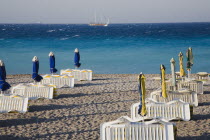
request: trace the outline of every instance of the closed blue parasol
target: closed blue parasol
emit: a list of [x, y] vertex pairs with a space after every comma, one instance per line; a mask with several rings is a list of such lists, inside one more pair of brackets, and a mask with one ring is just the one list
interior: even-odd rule
[[81, 64], [80, 62], [79, 64], [80, 58], [79, 50], [76, 48], [74, 52], [75, 52], [74, 59], [74, 64], [76, 68], [79, 68]]
[[35, 55], [33, 59], [32, 58], [33, 66], [33, 70], [32, 79], [33, 79], [37, 82], [39, 82], [43, 79], [42, 76], [38, 75], [39, 67], [39, 61], [37, 57]]
[[50, 71], [52, 74], [57, 72], [57, 69], [55, 67], [55, 57], [53, 53], [54, 52], [50, 52], [49, 54], [50, 66]]
[[6, 75], [4, 63], [1, 61], [0, 62], [0, 90], [3, 91], [4, 91], [10, 88], [11, 86], [5, 81], [6, 79], [5, 73]]
[[4, 79], [6, 79], [6, 70], [4, 62], [1, 60], [0, 59], [0, 63], [2, 63], [2, 67]]

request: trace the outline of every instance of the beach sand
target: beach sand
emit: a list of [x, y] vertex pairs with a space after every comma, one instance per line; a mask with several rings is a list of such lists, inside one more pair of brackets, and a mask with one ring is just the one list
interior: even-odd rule
[[[61, 139], [84, 140], [95, 140], [100, 139], [100, 125], [101, 123], [114, 120], [122, 116], [130, 116], [130, 108], [132, 104], [139, 101], [137, 74], [93, 74], [93, 81], [82, 81], [76, 82], [74, 88], [66, 88], [58, 89], [59, 96], [52, 100], [45, 99], [39, 100], [34, 100], [30, 102], [30, 107], [28, 112], [24, 114], [18, 113], [6, 113], [0, 114], [0, 139]], [[210, 140], [210, 86], [204, 86], [205, 93], [202, 95], [198, 95], [199, 102], [199, 106], [194, 108], [193, 119], [187, 122], [181, 121], [175, 121], [177, 128], [177, 140], [200, 140], [198, 139], [206, 140]], [[30, 75], [9, 75], [7, 81], [12, 85], [16, 85], [21, 82], [24, 83], [32, 82]], [[158, 81], [152, 82], [150, 79], [147, 83], [147, 95], [158, 87], [160, 83]], [[148, 79], [159, 76], [158, 74], [146, 74], [146, 78]]]

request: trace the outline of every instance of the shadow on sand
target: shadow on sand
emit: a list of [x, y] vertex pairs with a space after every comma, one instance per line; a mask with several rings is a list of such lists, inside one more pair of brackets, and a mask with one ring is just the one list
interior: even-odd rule
[[204, 94], [210, 94], [210, 91], [204, 91], [203, 95]]
[[210, 133], [204, 133], [203, 135], [199, 136], [191, 136], [181, 137], [177, 137], [177, 139], [175, 140], [210, 140]]
[[92, 96], [106, 94], [110, 94], [114, 92], [104, 92], [102, 93], [95, 93], [91, 94], [83, 93], [69, 94], [60, 94], [57, 98], [56, 96], [57, 99], [68, 98], [72, 98], [86, 96]]
[[64, 119], [68, 119], [76, 117], [83, 117], [95, 115], [109, 115], [119, 113], [126, 113], [130, 111], [123, 111], [125, 110], [121, 111], [123, 110], [119, 111], [107, 112], [99, 113], [83, 114], [79, 114], [68, 116], [59, 117], [51, 118], [39, 118], [35, 116], [36, 117], [32, 117], [28, 119], [14, 119], [0, 120], [0, 127], [8, 127], [20, 125], [32, 124], [36, 123], [37, 124], [45, 122], [50, 122], [59, 120]]
[[210, 119], [210, 114], [204, 114], [206, 115], [202, 114], [197, 114], [192, 116], [192, 120], [203, 120]]

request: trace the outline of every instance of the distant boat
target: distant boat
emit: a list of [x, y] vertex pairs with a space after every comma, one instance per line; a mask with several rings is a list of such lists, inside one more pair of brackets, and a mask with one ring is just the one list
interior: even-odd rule
[[38, 21], [33, 23], [31, 24], [42, 24], [42, 22], [40, 21]]
[[96, 14], [95, 12], [94, 22], [92, 22], [88, 25], [91, 26], [108, 26], [109, 24], [109, 19], [107, 18], [106, 17], [107, 21], [106, 22], [102, 22], [102, 17], [100, 23], [99, 20], [98, 22], [96, 18]]

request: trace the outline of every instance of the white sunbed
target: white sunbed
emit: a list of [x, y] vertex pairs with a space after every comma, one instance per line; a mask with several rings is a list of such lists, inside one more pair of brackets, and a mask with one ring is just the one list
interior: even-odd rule
[[42, 85], [26, 84], [19, 84], [11, 88], [11, 94], [16, 95], [27, 97], [30, 99], [28, 100], [38, 99], [40, 98], [53, 99], [53, 97], [57, 96], [56, 90], [55, 86], [51, 85]]
[[[194, 91], [198, 94], [203, 94], [203, 82], [194, 80], [183, 80], [185, 81], [180, 80], [178, 81], [177, 82], [177, 90], [186, 89], [188, 89]], [[166, 84], [167, 86], [167, 90], [173, 90], [172, 82], [171, 81], [167, 81]]]
[[27, 97], [23, 97], [14, 95], [2, 95], [4, 94], [0, 95], [0, 113], [7, 113], [11, 112], [15, 113], [18, 112], [23, 113], [27, 112], [28, 108], [28, 99]]
[[160, 118], [165, 119], [169, 121], [174, 120], [180, 120], [189, 121], [191, 117], [190, 107], [189, 103], [186, 103], [180, 100], [174, 100], [167, 103], [160, 103], [150, 99], [149, 98], [146, 102], [146, 108], [147, 112], [146, 116], [143, 117], [138, 114], [139, 103], [136, 103], [131, 106], [131, 117], [133, 120], [146, 119]]
[[83, 80], [92, 81], [92, 70], [82, 69], [84, 70], [74, 69], [62, 69], [60, 72], [61, 75], [67, 75], [72, 76], [70, 75], [74, 76], [75, 80], [82, 81]]
[[210, 74], [206, 72], [199, 72], [195, 75], [197, 75], [197, 80], [203, 82], [203, 85], [210, 85], [210, 76], [209, 78]]
[[124, 116], [114, 121], [108, 122], [101, 124], [100, 131], [100, 136], [101, 140], [174, 140], [176, 135], [175, 128], [174, 124], [167, 121], [163, 119], [158, 120], [156, 119], [154, 120], [141, 122], [135, 121], [130, 118], [126, 116]]
[[194, 106], [198, 106], [198, 102], [197, 93], [193, 91], [186, 90], [172, 91], [167, 91], [168, 97], [166, 98], [162, 98], [164, 97], [160, 96], [161, 94], [161, 90], [155, 90], [157, 91], [153, 91], [150, 95], [150, 98], [153, 99], [158, 102], [162, 102], [164, 103], [169, 102], [173, 100], [179, 99]]
[[44, 75], [42, 76], [43, 78], [40, 83], [41, 84], [50, 84], [54, 85], [58, 88], [67, 87], [73, 88], [74, 86], [74, 78], [73, 76], [63, 75]]

